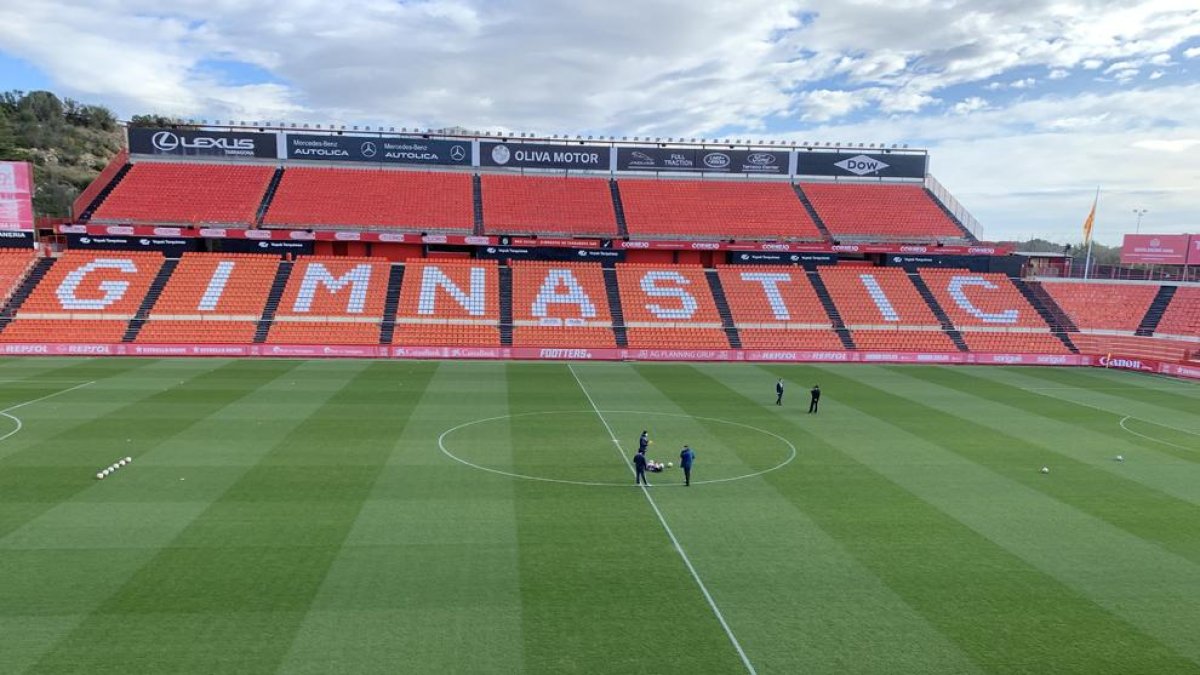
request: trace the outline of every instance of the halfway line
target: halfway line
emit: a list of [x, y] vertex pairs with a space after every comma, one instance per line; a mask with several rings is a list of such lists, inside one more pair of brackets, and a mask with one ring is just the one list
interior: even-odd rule
[[[756, 671], [713, 598], [662, 513], [648, 489], [643, 485], [641, 489], [675, 548], [685, 564], [730, 641], [736, 650], [747, 671], [752, 675], [756, 675]], [[634, 473], [634, 468], [622, 450], [620, 442], [571, 364], [568, 364], [568, 368], [595, 412], [608, 432], [612, 441], [627, 467]]]

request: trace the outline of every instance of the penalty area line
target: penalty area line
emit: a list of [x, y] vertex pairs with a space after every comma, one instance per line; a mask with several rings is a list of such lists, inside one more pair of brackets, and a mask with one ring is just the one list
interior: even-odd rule
[[0, 415], [9, 419], [16, 423], [17, 427], [0, 437], [0, 441], [8, 439], [23, 429], [23, 422], [19, 417], [10, 414], [12, 411], [70, 392], [95, 383], [97, 381], [90, 381], [34, 399], [13, 405], [0, 411]]
[[[748, 673], [756, 675], [758, 674], [714, 599], [673, 531], [647, 487], [642, 485], [641, 490], [678, 553], [740, 658]], [[631, 472], [635, 472], [634, 468], [622, 449], [619, 440], [571, 364], [566, 365], [608, 433], [618, 453]]]

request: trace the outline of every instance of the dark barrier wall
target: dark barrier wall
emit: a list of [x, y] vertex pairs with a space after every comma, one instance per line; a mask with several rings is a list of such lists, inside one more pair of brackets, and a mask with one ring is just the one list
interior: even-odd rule
[[67, 234], [67, 249], [114, 250], [145, 251], [158, 251], [169, 257], [179, 257], [186, 252], [203, 250], [203, 240], [198, 238], [168, 237], [147, 237], [79, 234]]
[[467, 141], [429, 140], [417, 138], [409, 138], [299, 134], [286, 134], [286, 155], [287, 159], [365, 162], [389, 164], [444, 165], [470, 166], [471, 162], [471, 143]]
[[169, 156], [192, 156], [234, 158], [262, 158], [273, 159], [277, 157], [277, 137], [275, 133], [230, 132], [133, 127], [128, 129], [130, 153]]
[[800, 176], [906, 178], [924, 178], [927, 172], [928, 155], [916, 154], [862, 153], [844, 152], [811, 152], [800, 149], [797, 153], [797, 165], [796, 174]]
[[608, 264], [624, 261], [626, 251], [622, 250], [602, 249], [579, 249], [561, 248], [491, 246], [478, 248], [477, 257], [503, 260], [512, 259], [543, 260], [577, 262], [601, 262]]
[[480, 166], [488, 167], [610, 171], [610, 146], [485, 142], [480, 142]]
[[618, 147], [617, 152], [617, 171], [654, 171], [731, 173], [777, 175], [787, 175], [789, 171], [789, 153], [785, 151], [761, 151], [642, 147]]
[[212, 239], [212, 251], [217, 252], [244, 253], [310, 255], [314, 253], [314, 241], [281, 240], [277, 241], [263, 241], [247, 239], [231, 239]]
[[909, 270], [925, 267], [960, 268], [965, 270], [984, 273], [988, 272], [1001, 273], [1011, 276], [1020, 276], [1025, 260], [1020, 256], [981, 256], [897, 255], [890, 254], [883, 256], [884, 265], [889, 266], [899, 266]]
[[727, 261], [731, 264], [739, 264], [754, 265], [758, 264], [777, 265], [803, 265], [807, 267], [822, 265], [832, 265], [837, 264], [838, 259], [836, 254], [816, 253], [755, 252], [749, 252], [729, 251]]
[[34, 232], [30, 231], [4, 230], [0, 230], [0, 248], [33, 248], [35, 241]]

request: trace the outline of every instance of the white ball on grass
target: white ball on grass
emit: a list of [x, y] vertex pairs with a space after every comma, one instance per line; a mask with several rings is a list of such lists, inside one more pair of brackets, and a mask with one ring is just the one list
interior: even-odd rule
[[102, 472], [96, 474], [96, 478], [102, 480], [105, 476], [106, 475]]
[[667, 468], [673, 468], [673, 462], [668, 462], [667, 464]]
[[1041, 473], [1044, 474], [1048, 474], [1049, 472], [1049, 468], [1045, 466], [1044, 465], [1041, 469]]
[[126, 463], [131, 463], [132, 461], [132, 457], [126, 457], [125, 460]]
[[1124, 459], [1123, 455], [1117, 455], [1115, 459], [1119, 462], [1123, 462], [1125, 460]]

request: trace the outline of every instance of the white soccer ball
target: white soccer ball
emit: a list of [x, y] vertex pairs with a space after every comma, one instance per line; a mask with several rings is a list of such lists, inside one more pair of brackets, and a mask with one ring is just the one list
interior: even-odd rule
[[105, 473], [101, 472], [96, 474], [96, 478], [101, 480], [105, 477]]
[[124, 461], [127, 463], [131, 463], [132, 461], [132, 457], [126, 457]]
[[1124, 460], [1123, 455], [1117, 455], [1116, 457], [1116, 461], [1121, 462], [1125, 461]]
[[673, 462], [668, 462], [667, 465], [668, 468], [673, 468]]
[[1049, 471], [1048, 467], [1044, 466], [1041, 469], [1041, 473], [1043, 474], [1047, 474], [1050, 472]]

